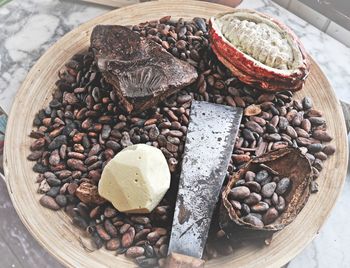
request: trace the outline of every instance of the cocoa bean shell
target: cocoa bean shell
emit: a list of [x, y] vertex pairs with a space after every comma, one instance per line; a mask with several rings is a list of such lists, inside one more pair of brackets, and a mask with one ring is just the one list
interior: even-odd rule
[[[297, 149], [289, 147], [271, 151], [253, 159], [236, 172], [230, 179], [222, 194], [222, 205], [220, 211], [220, 225], [227, 233], [231, 233], [238, 228], [244, 227], [245, 229], [258, 230], [261, 232], [274, 232], [282, 229], [294, 220], [306, 203], [310, 195], [310, 191], [309, 187], [311, 180], [311, 167], [306, 157]], [[248, 221], [244, 221], [237, 213], [239, 212], [233, 206], [228, 197], [232, 189], [238, 180], [243, 179], [247, 171], [251, 171], [255, 173], [260, 170], [260, 164], [263, 164], [278, 172], [283, 177], [288, 177], [292, 183], [285, 197], [285, 208], [279, 209], [280, 215], [271, 223], [261, 226], [260, 221], [258, 225], [253, 225]], [[247, 234], [243, 231], [240, 237], [243, 241], [245, 236], [250, 237], [252, 234]]]

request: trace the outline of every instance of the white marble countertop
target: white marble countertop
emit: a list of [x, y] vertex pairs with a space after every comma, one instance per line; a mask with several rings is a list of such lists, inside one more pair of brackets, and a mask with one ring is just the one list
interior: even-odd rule
[[[50, 46], [63, 35], [78, 25], [90, 19], [106, 12], [111, 9], [105, 7], [65, 0], [14, 0], [0, 8], [0, 60], [0, 105], [5, 111], [9, 111], [17, 90], [31, 67], [35, 62], [46, 50]], [[269, 0], [245, 0], [240, 7], [254, 8], [278, 18], [292, 28], [300, 38], [307, 50], [319, 64], [330, 81], [338, 97], [343, 100], [350, 102], [350, 90], [348, 86], [350, 82], [350, 49], [326, 34]], [[330, 217], [312, 243], [288, 265], [293, 268], [306, 267], [350, 267], [350, 255], [347, 251], [350, 247], [350, 228], [348, 228], [348, 205], [350, 201], [350, 177], [349, 172], [344, 189]]]

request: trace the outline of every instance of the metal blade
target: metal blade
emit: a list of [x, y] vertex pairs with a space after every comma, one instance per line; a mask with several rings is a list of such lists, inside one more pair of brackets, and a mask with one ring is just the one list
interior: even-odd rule
[[168, 253], [174, 252], [199, 258], [201, 258], [207, 238], [213, 211], [217, 202], [226, 173], [242, 117], [242, 109], [205, 102], [193, 101], [190, 116], [190, 121], [187, 134], [177, 198]]

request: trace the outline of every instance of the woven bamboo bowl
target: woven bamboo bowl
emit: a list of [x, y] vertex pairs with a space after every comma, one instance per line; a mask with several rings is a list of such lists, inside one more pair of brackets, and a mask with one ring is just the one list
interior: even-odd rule
[[[115, 10], [94, 19], [80, 26], [67, 34], [51, 47], [40, 59], [31, 70], [22, 85], [16, 97], [8, 122], [5, 144], [5, 158], [4, 165], [8, 189], [13, 203], [22, 221], [35, 238], [53, 255], [66, 266], [73, 267], [135, 267], [131, 261], [121, 256], [116, 256], [112, 253], [105, 250], [89, 251], [90, 239], [72, 225], [69, 217], [63, 212], [54, 212], [44, 208], [38, 202], [40, 196], [36, 193], [35, 174], [31, 169], [33, 164], [26, 159], [31, 141], [28, 135], [32, 128], [32, 121], [36, 112], [49, 104], [56, 79], [58, 71], [71, 56], [88, 47], [90, 34], [94, 24], [114, 24], [129, 25], [170, 15], [187, 19], [197, 16], [208, 17], [217, 13], [231, 11], [228, 7], [204, 2], [184, 1], [164, 1], [143, 3]], [[343, 186], [347, 168], [348, 149], [344, 119], [339, 103], [328, 81], [316, 63], [312, 61], [311, 73], [302, 91], [296, 94], [296, 98], [302, 98], [305, 94], [312, 97], [316, 108], [323, 111], [331, 134], [334, 138], [333, 142], [338, 149], [334, 156], [325, 162], [325, 166], [318, 180], [319, 186], [319, 192], [311, 197], [305, 207], [292, 224], [280, 232], [276, 234], [270, 246], [260, 247], [249, 244], [239, 247], [232, 255], [209, 261], [206, 267], [280, 267], [296, 256], [314, 237], [320, 229], [334, 206]]]

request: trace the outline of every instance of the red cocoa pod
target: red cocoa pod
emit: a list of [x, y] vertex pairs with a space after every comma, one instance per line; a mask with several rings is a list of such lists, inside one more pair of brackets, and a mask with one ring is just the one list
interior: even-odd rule
[[[274, 92], [285, 90], [297, 91], [301, 89], [305, 80], [309, 73], [310, 66], [307, 54], [297, 36], [286, 26], [282, 23], [269, 16], [252, 10], [241, 9], [237, 9], [229, 13], [220, 14], [210, 18], [209, 23], [209, 34], [211, 41], [211, 45], [212, 49], [219, 59], [238, 79], [247, 84], [249, 84], [267, 91]], [[293, 68], [288, 70], [288, 74], [286, 74], [285, 69], [277, 66], [267, 66], [265, 62], [261, 62], [250, 55], [243, 52], [239, 49], [227, 39], [225, 29], [229, 29], [229, 26], [224, 27], [226, 23], [232, 23], [232, 19], [241, 20], [245, 19], [244, 14], [249, 18], [253, 17], [257, 20], [267, 20], [274, 25], [274, 29], [279, 32], [283, 33], [283, 35], [287, 35], [293, 50], [297, 56], [293, 58]], [[250, 32], [244, 33], [249, 40], [254, 39], [254, 31], [249, 28]], [[258, 46], [258, 42], [254, 42], [249, 46]]]

